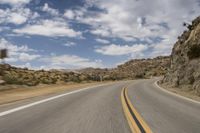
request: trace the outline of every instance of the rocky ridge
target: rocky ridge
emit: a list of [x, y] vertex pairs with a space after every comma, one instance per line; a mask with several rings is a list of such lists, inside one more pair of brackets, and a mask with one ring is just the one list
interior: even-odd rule
[[170, 67], [162, 82], [169, 85], [173, 87], [177, 87], [181, 89], [183, 89], [187, 88], [196, 92], [196, 94], [200, 95], [200, 17], [197, 17], [192, 23], [191, 25], [187, 25], [188, 30], [183, 32], [183, 33], [178, 39], [173, 48], [170, 61]]

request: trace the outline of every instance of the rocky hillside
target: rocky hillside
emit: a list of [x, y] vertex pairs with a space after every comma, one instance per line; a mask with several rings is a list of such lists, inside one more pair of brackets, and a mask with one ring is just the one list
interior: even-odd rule
[[72, 72], [60, 70], [53, 70], [49, 71], [41, 70], [34, 71], [36, 70], [30, 70], [26, 68], [19, 68], [13, 67], [7, 64], [3, 65], [0, 65], [0, 84], [10, 84], [25, 85], [32, 86], [40, 84], [53, 84], [61, 82], [79, 82], [86, 81], [117, 80], [130, 79], [143, 78], [147, 78], [151, 76], [159, 76], [165, 74], [168, 66], [169, 66], [169, 57], [156, 57], [158, 58], [150, 59], [137, 59], [129, 61], [121, 65], [120, 65], [116, 68], [111, 69], [89, 68], [79, 70]]
[[116, 80], [129, 79], [144, 78], [148, 78], [152, 76], [160, 76], [166, 74], [167, 70], [169, 66], [170, 58], [166, 56], [167, 57], [159, 57], [152, 59], [137, 59], [131, 60], [121, 65], [117, 66], [117, 68], [109, 69], [99, 69], [89, 68], [80, 70], [80, 73], [89, 75], [90, 77], [95, 78], [97, 79], [102, 78], [102, 80]]
[[166, 74], [167, 70], [169, 66], [170, 58], [167, 56], [162, 56], [151, 59], [139, 59], [131, 60], [127, 62], [124, 64], [118, 66], [117, 69], [118, 73], [122, 74], [124, 76], [122, 77], [137, 78], [148, 78], [152, 76], [160, 76]]
[[[0, 80], [5, 82], [3, 83], [6, 84], [12, 84], [25, 85], [32, 86], [40, 84], [53, 84], [61, 82], [79, 82], [83, 81], [88, 80], [88, 77], [86, 75], [82, 75], [78, 73], [70, 72], [64, 72], [56, 70], [47, 71], [43, 70], [37, 70], [39, 71], [31, 70], [30, 70], [26, 68], [19, 68], [13, 67], [7, 64], [5, 65], [0, 65]], [[1, 84], [3, 84], [2, 82]]]
[[188, 30], [183, 32], [183, 34], [179, 37], [177, 42], [176, 42], [172, 51], [170, 63], [170, 68], [168, 72], [165, 76], [163, 80], [164, 83], [172, 85], [174, 87], [185, 88], [189, 88], [193, 90], [198, 94], [200, 95], [200, 16], [193, 21], [191, 25], [187, 25], [188, 29]]

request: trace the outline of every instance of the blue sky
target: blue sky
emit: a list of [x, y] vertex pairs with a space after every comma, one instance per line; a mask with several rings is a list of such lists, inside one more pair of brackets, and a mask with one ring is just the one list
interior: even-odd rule
[[128, 60], [138, 58], [150, 58], [162, 55], [169, 55], [178, 35], [186, 29], [182, 25], [183, 22], [191, 23], [192, 20], [200, 14], [200, 0], [120, 0], [0, 0], [0, 48], [7, 48], [9, 51], [9, 58], [6, 59], [6, 62], [15, 66], [22, 67], [27, 67], [33, 69], [72, 69], [88, 67], [113, 67]]

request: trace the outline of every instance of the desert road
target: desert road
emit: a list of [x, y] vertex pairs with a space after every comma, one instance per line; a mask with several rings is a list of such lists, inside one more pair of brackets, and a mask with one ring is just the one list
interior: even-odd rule
[[[17, 103], [4, 106], [0, 106], [0, 133], [131, 133], [134, 129], [135, 132], [148, 133], [152, 132], [155, 133], [200, 133], [200, 103], [190, 101], [176, 96], [166, 92], [161, 89], [154, 84], [157, 79], [144, 79], [146, 80], [125, 81], [117, 82], [110, 84], [83, 89], [81, 91], [69, 92], [62, 94], [51, 96], [45, 96], [41, 99], [34, 99], [27, 102], [22, 101]], [[135, 119], [135, 125], [138, 130], [132, 128]], [[132, 112], [133, 112], [129, 114], [126, 112]]]

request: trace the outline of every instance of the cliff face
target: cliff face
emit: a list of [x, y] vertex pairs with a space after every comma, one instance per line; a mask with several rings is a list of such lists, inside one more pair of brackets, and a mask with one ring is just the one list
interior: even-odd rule
[[170, 84], [173, 86], [183, 88], [189, 88], [194, 89], [196, 93], [200, 95], [200, 17], [197, 17], [192, 23], [192, 25], [188, 25], [188, 30], [183, 33], [178, 39], [178, 40], [175, 44], [172, 51], [170, 63], [170, 68], [163, 80], [164, 83]]

